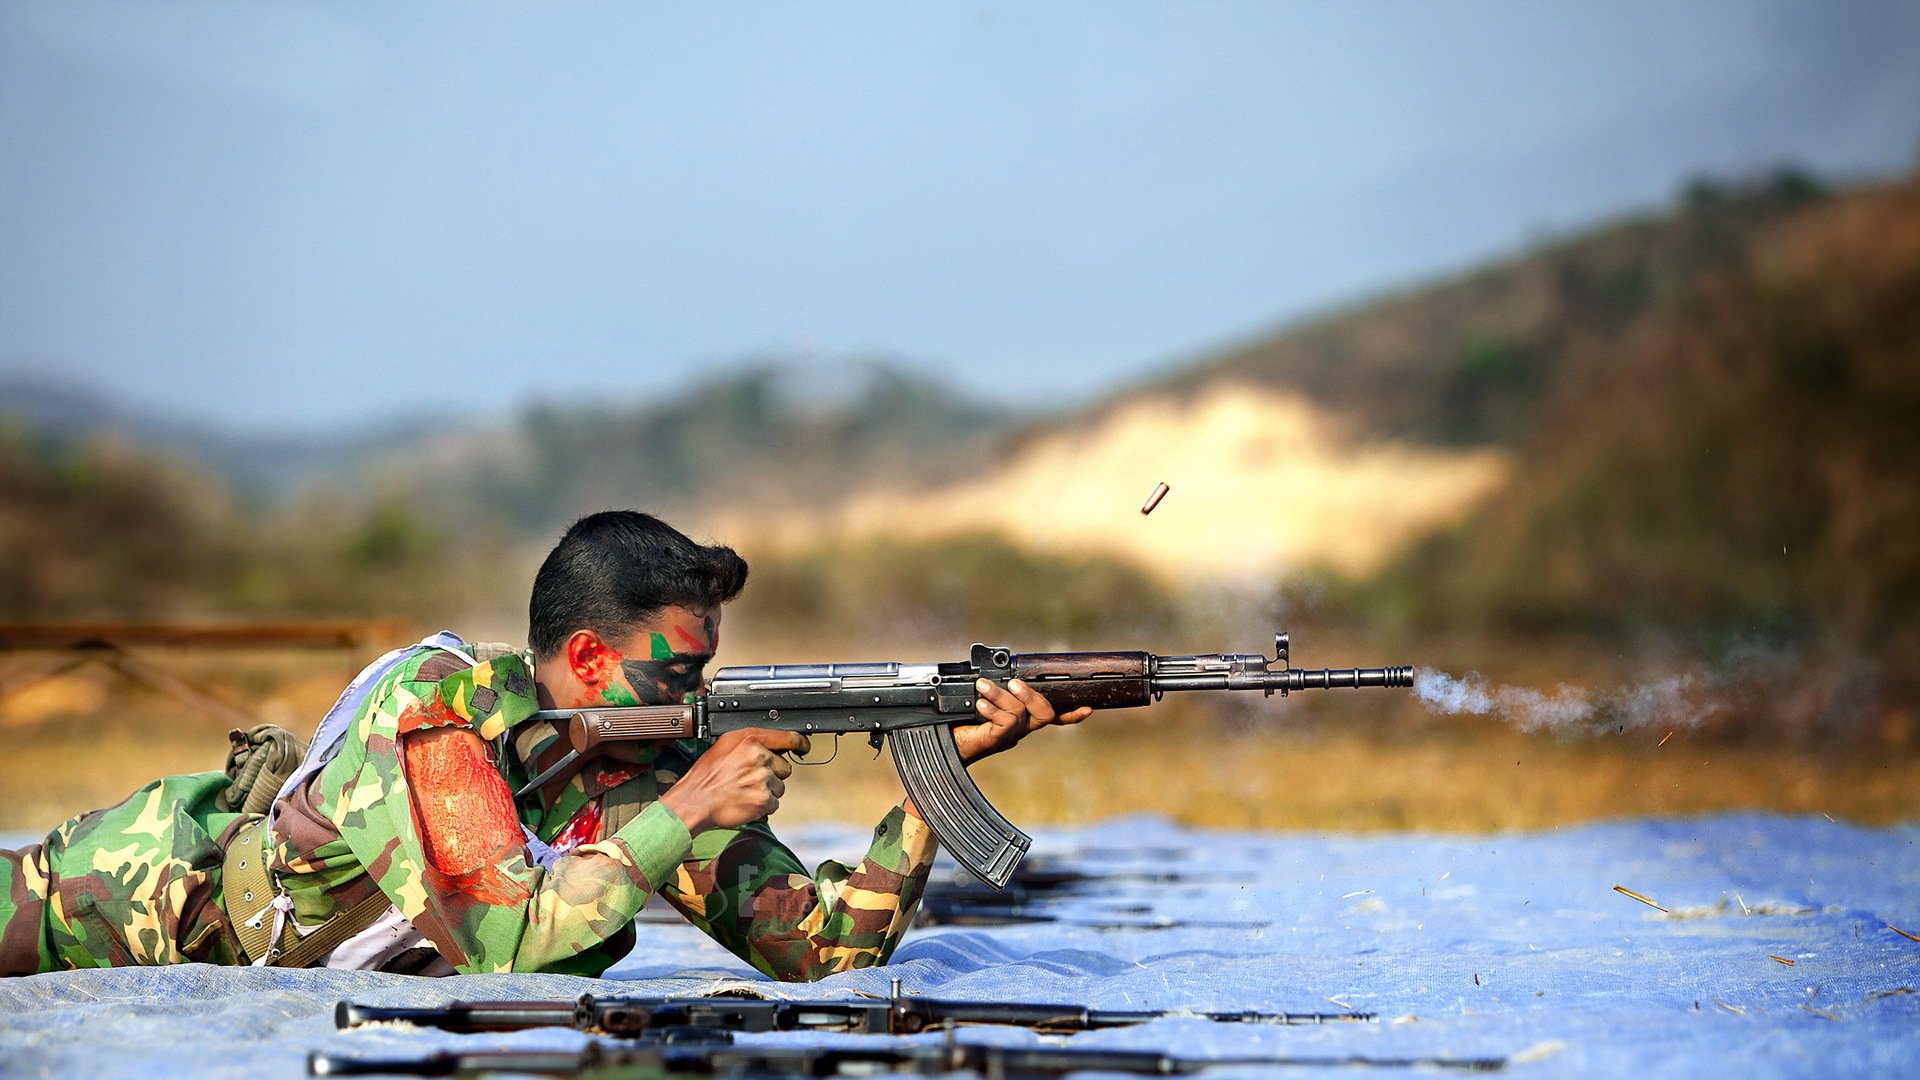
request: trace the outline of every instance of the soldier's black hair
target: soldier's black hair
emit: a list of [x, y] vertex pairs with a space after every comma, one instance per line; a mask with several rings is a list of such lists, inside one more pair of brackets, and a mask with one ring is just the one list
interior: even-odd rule
[[668, 607], [713, 608], [732, 600], [743, 589], [748, 573], [747, 563], [730, 547], [699, 544], [657, 518], [635, 510], [594, 513], [575, 522], [545, 559], [534, 580], [530, 604], [529, 645], [537, 657], [552, 657], [575, 630], [589, 629], [614, 642], [626, 637], [634, 625]]

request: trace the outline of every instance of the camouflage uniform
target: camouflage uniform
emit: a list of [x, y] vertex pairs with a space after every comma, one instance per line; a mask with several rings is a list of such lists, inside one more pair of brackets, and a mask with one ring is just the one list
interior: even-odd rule
[[[419, 649], [379, 681], [356, 713], [340, 751], [311, 779], [280, 800], [268, 839], [269, 858], [297, 928], [310, 928], [380, 889], [431, 947], [383, 958], [383, 970], [439, 970], [602, 973], [632, 945], [632, 918], [656, 890], [710, 936], [769, 976], [811, 980], [839, 970], [884, 963], [902, 936], [931, 864], [935, 841], [924, 823], [896, 807], [882, 820], [859, 867], [826, 862], [811, 875], [764, 823], [704, 832], [696, 839], [658, 798], [708, 746], [693, 740], [640, 749], [626, 761], [599, 760], [571, 780], [551, 802], [540, 792], [516, 801], [511, 811], [532, 835], [563, 852], [542, 865], [529, 850], [505, 852], [476, 871], [453, 876], [439, 870], [423, 849], [414, 796], [400, 750], [404, 735], [432, 727], [468, 727], [485, 741], [510, 791], [562, 750], [553, 724], [528, 720], [536, 707], [530, 655], [514, 653], [477, 664], [442, 649]], [[241, 961], [239, 942], [220, 900], [222, 850], [251, 815], [218, 813], [212, 800], [228, 783], [220, 772], [157, 780], [115, 808], [81, 815], [58, 827], [42, 845], [0, 854], [0, 976], [87, 966]], [[622, 823], [608, 809], [641, 807]]]

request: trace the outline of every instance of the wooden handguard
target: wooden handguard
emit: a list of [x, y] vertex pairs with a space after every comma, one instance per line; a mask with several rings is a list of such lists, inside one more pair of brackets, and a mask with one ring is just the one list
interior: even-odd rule
[[1013, 658], [1013, 675], [1042, 693], [1059, 713], [1063, 713], [1085, 706], [1103, 710], [1146, 706], [1152, 701], [1150, 682], [1152, 655], [1144, 652], [1110, 652], [1040, 653], [1016, 654]]

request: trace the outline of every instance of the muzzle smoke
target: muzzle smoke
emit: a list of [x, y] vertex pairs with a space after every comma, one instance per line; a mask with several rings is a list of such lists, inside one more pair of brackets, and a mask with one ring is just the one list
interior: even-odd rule
[[1416, 671], [1414, 695], [1433, 712], [1448, 715], [1476, 715], [1500, 718], [1522, 732], [1549, 731], [1561, 736], [1658, 727], [1676, 730], [1693, 730], [1723, 707], [1700, 678], [1685, 674], [1600, 692], [1563, 684], [1550, 693], [1533, 688], [1491, 685], [1478, 672], [1459, 678], [1423, 667]]

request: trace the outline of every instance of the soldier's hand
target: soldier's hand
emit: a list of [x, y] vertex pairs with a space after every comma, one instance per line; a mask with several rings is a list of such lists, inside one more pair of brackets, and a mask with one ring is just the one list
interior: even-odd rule
[[1004, 687], [985, 679], [976, 680], [976, 711], [985, 722], [979, 724], [954, 727], [954, 736], [962, 761], [969, 764], [1012, 747], [1029, 734], [1045, 726], [1077, 724], [1092, 714], [1090, 706], [1059, 715], [1044, 695], [1019, 679], [1012, 680]]
[[680, 817], [691, 833], [697, 834], [711, 827], [738, 827], [764, 818], [776, 811], [793, 764], [782, 753], [805, 754], [809, 747], [807, 738], [799, 733], [747, 728], [722, 734], [685, 774], [662, 795], [661, 800]]

